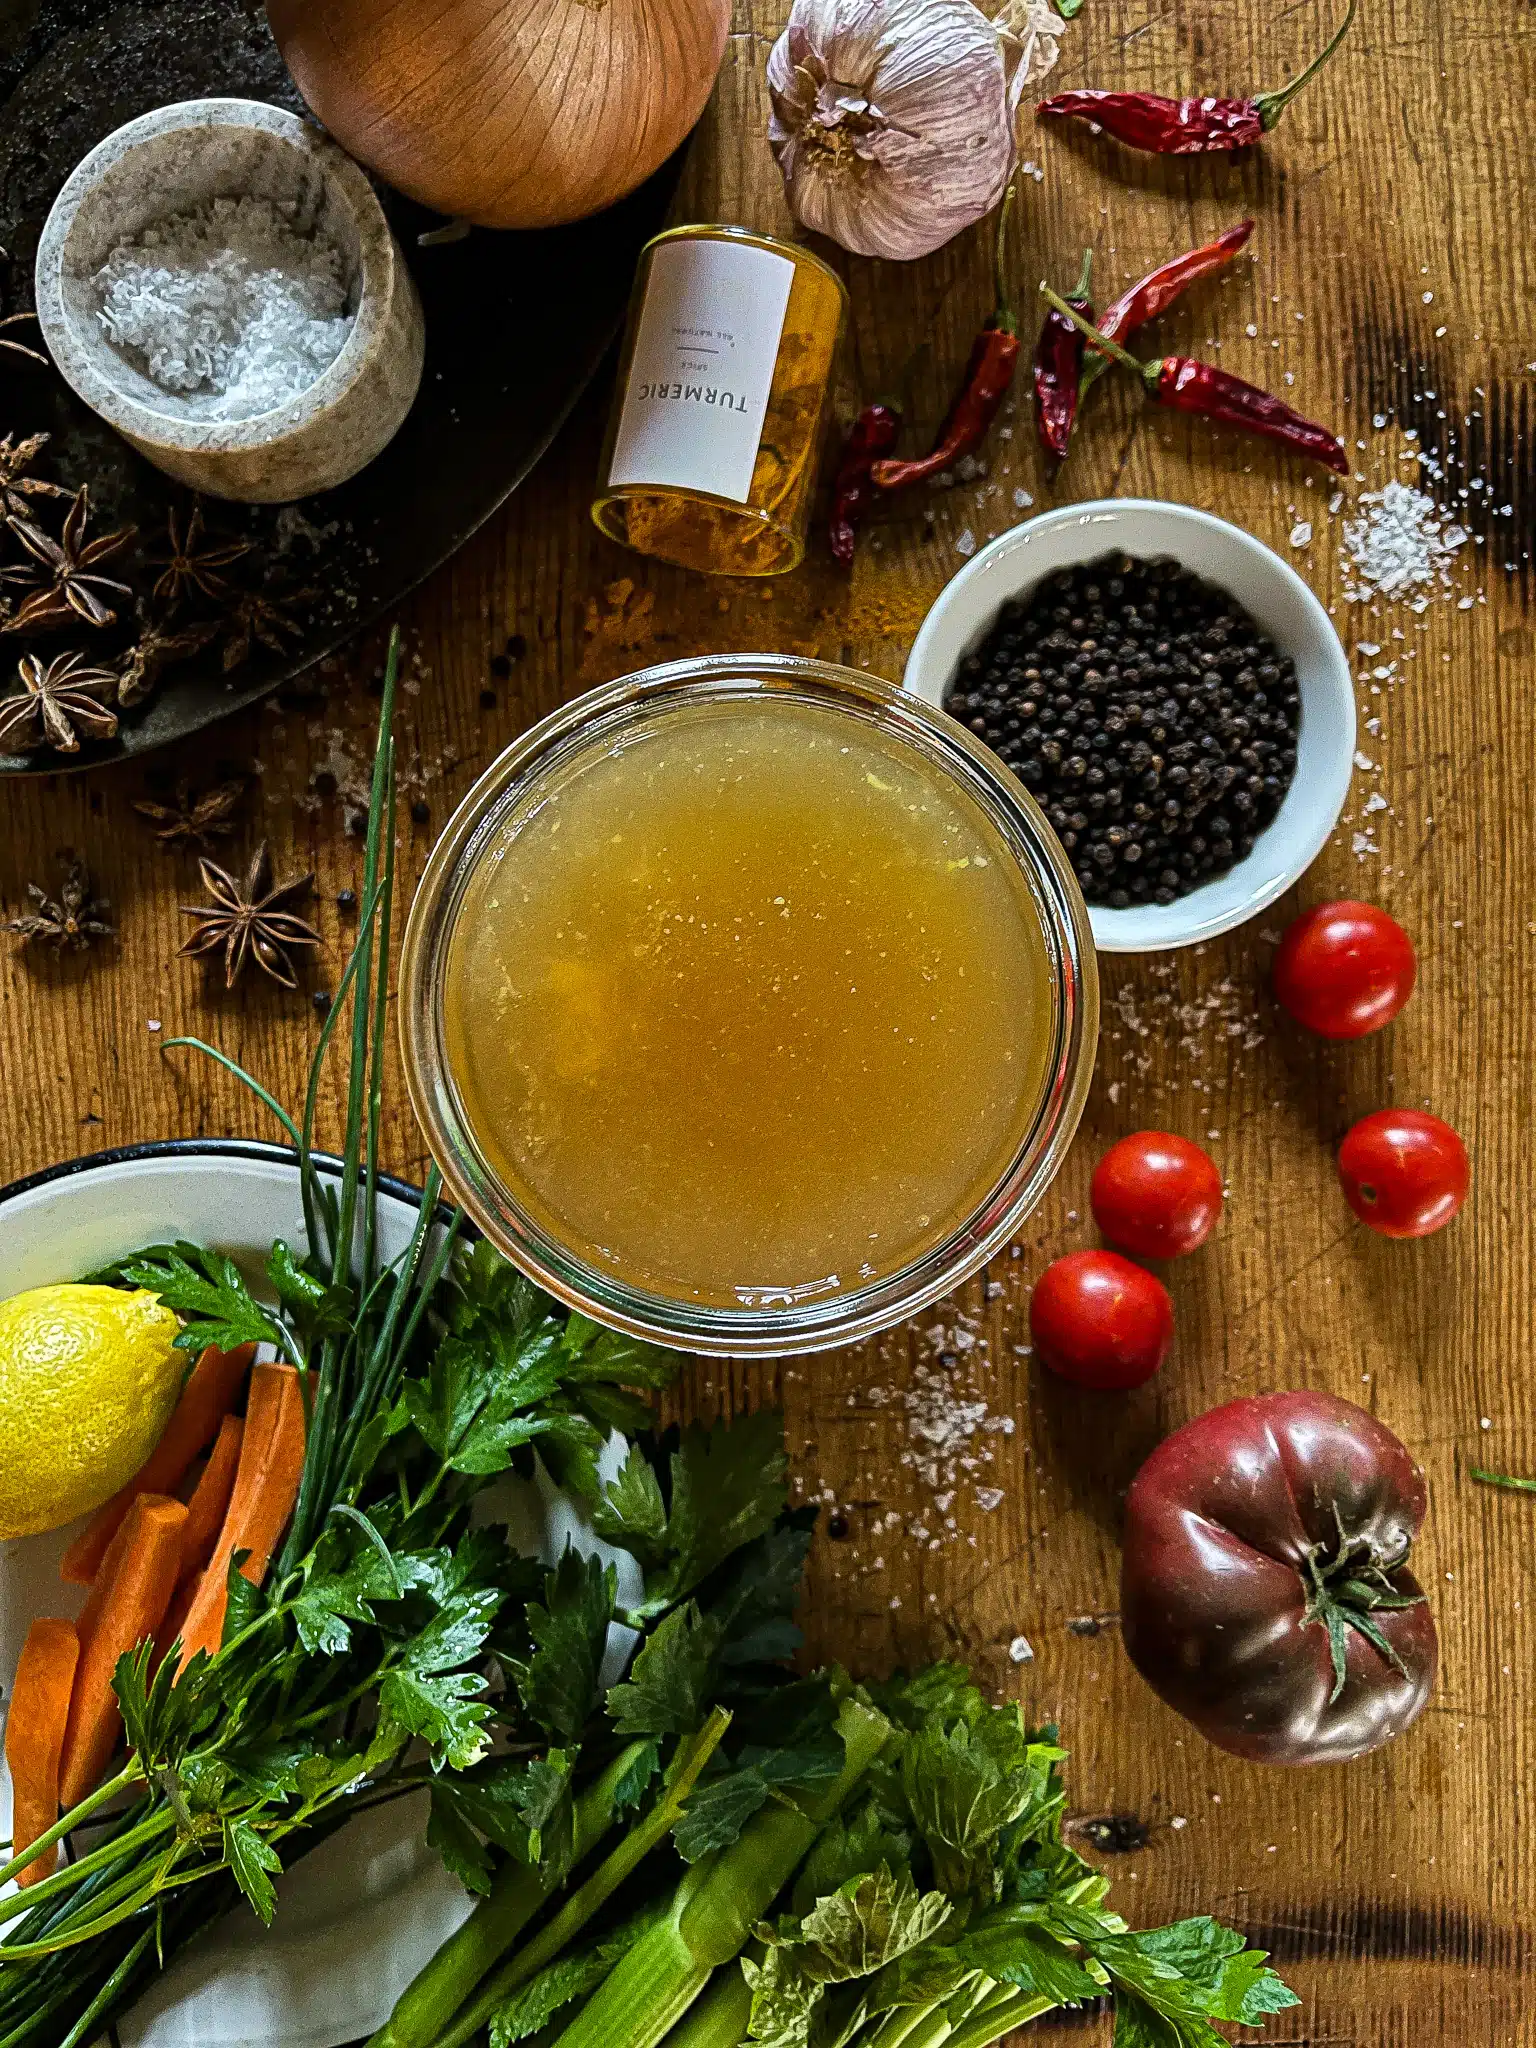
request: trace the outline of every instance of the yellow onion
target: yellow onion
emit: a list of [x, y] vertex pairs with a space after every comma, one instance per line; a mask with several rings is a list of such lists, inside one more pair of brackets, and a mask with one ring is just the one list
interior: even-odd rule
[[396, 188], [440, 212], [492, 227], [541, 227], [582, 218], [616, 202], [653, 172], [685, 138], [703, 110], [724, 53], [730, 0], [268, 0], [272, 30], [305, 101], [340, 144]]

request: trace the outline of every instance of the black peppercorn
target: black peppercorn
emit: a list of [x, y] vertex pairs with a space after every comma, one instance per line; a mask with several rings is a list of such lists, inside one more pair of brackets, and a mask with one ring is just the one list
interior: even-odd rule
[[[1294, 775], [1300, 712], [1294, 669], [1229, 594], [1203, 582], [1172, 560], [1147, 561], [1118, 556], [1059, 572], [1024, 598], [1008, 601], [987, 639], [962, 662], [947, 707], [999, 752], [1046, 808], [1090, 900], [1120, 907], [1145, 901], [1169, 902], [1243, 858], [1277, 811]], [[1206, 807], [1219, 800], [1231, 814], [1206, 816]]]

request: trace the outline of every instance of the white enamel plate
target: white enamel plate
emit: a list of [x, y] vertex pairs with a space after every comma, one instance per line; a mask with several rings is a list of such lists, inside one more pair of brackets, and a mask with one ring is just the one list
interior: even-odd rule
[[[296, 1865], [279, 1884], [279, 1910], [270, 1934], [250, 1914], [238, 1910], [181, 1955], [119, 2027], [120, 2048], [335, 2048], [371, 2034], [386, 2018], [398, 1994], [470, 1909], [468, 1898], [424, 1844], [425, 1800], [413, 1797], [361, 1816]], [[291, 1153], [253, 1142], [186, 1141], [105, 1154], [0, 1190], [0, 1299], [32, 1286], [72, 1279], [141, 1246], [182, 1237], [223, 1249], [258, 1270], [276, 1237], [303, 1243], [302, 1205]], [[30, 1622], [39, 1615], [74, 1616], [84, 1592], [59, 1581], [57, 1563], [77, 1526], [0, 1546], [0, 1686], [8, 1687]], [[570, 1538], [584, 1549], [604, 1550], [562, 1496], [521, 1486], [499, 1503], [520, 1549], [554, 1557]], [[380, 1244], [386, 1260], [404, 1250], [416, 1217], [417, 1197], [400, 1183], [388, 1183], [380, 1198]], [[0, 1803], [8, 1833], [10, 1785], [0, 1761]]]

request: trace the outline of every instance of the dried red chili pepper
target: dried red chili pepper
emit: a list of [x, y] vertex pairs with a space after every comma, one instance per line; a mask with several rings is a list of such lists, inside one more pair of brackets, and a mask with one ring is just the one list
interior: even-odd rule
[[1127, 146], [1151, 153], [1183, 154], [1233, 150], [1258, 143], [1276, 124], [1285, 107], [1334, 54], [1353, 21], [1357, 0], [1350, 0], [1345, 19], [1318, 56], [1285, 87], [1240, 99], [1209, 96], [1175, 99], [1161, 95], [1094, 90], [1068, 91], [1039, 102], [1036, 112], [1042, 116], [1075, 117], [1088, 120]]
[[[1098, 321], [1099, 331], [1107, 337], [1122, 339], [1159, 315], [1191, 285], [1225, 266], [1247, 245], [1255, 224], [1251, 219], [1236, 224], [1205, 245], [1168, 260], [1143, 277], [1104, 310]], [[1107, 356], [1096, 355], [1085, 364], [1080, 384], [1084, 393], [1110, 365]]]
[[[1036, 344], [1033, 361], [1033, 380], [1037, 434], [1044, 449], [1058, 460], [1066, 458], [1077, 413], [1082, 379], [1085, 345], [1081, 329], [1053, 309], [1047, 311]], [[1092, 322], [1094, 311], [1089, 295], [1093, 251], [1085, 250], [1079, 281], [1068, 303]]]
[[878, 400], [864, 406], [850, 430], [834, 477], [832, 510], [828, 531], [830, 550], [837, 562], [850, 567], [854, 558], [858, 530], [876, 497], [870, 473], [875, 462], [895, 446], [902, 419], [901, 408], [892, 402]]
[[1010, 183], [1000, 211], [995, 258], [997, 304], [993, 317], [974, 342], [959, 395], [953, 403], [931, 452], [923, 458], [875, 461], [871, 473], [874, 484], [881, 491], [897, 490], [940, 474], [979, 446], [1013, 383], [1021, 346], [1016, 313], [1003, 284], [1005, 241], [1015, 199], [1015, 185]]
[[1302, 417], [1270, 394], [1214, 366], [1186, 357], [1170, 356], [1146, 362], [1134, 356], [1078, 314], [1046, 285], [1040, 291], [1050, 304], [1081, 327], [1087, 343], [1139, 374], [1148, 396], [1159, 405], [1244, 429], [1309, 455], [1337, 473], [1348, 474], [1348, 459], [1341, 443], [1330, 429]]

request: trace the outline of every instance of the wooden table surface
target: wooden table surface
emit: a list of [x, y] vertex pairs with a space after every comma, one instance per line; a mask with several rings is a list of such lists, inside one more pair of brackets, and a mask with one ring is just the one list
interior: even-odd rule
[[[1231, 517], [1292, 559], [1333, 612], [1361, 677], [1362, 764], [1340, 834], [1292, 900], [1218, 944], [1159, 958], [1103, 960], [1105, 1032], [1080, 1141], [1023, 1243], [953, 1301], [880, 1344], [781, 1369], [693, 1371], [690, 1403], [783, 1401], [801, 1481], [838, 1510], [841, 1541], [818, 1537], [806, 1623], [811, 1650], [870, 1672], [944, 1653], [961, 1657], [1066, 1731], [1074, 1814], [1100, 1821], [1122, 1908], [1143, 1923], [1209, 1908], [1273, 1949], [1304, 1998], [1266, 2037], [1299, 2048], [1531, 2041], [1536, 1845], [1523, 1798], [1536, 1762], [1532, 1503], [1475, 1486], [1468, 1463], [1536, 1470], [1530, 1173], [1536, 948], [1531, 579], [1536, 272], [1526, 211], [1535, 190], [1536, 19], [1525, 6], [1365, 0], [1350, 43], [1263, 149], [1235, 163], [1138, 158], [1026, 123], [1019, 279], [1073, 276], [1085, 241], [1097, 249], [1101, 288], [1247, 214], [1257, 217], [1252, 260], [1162, 329], [1170, 346], [1206, 349], [1347, 431], [1360, 474], [1345, 496], [1417, 475], [1414, 446], [1444, 460], [1434, 491], [1468, 520], [1454, 591], [1414, 611], [1346, 603], [1330, 481], [1264, 449], [1146, 414], [1133, 391], [1102, 389], [1065, 475], [1048, 477], [1021, 414], [978, 483], [916, 499], [874, 537], [849, 584], [819, 562], [775, 584], [713, 583], [632, 558], [597, 537], [586, 518], [606, 393], [593, 393], [528, 487], [401, 611], [410, 657], [399, 730], [414, 821], [401, 825], [410, 874], [473, 773], [534, 718], [595, 681], [699, 649], [794, 649], [899, 675], [912, 632], [965, 548], [1051, 504], [1111, 494], [1167, 495]], [[1229, 1761], [1157, 1703], [1129, 1667], [1115, 1625], [1120, 1502], [1140, 1459], [1170, 1427], [1237, 1393], [1318, 1385], [1363, 1403], [1400, 1433], [1427, 1468], [1433, 1505], [1421, 1559], [1443, 1634], [1442, 1684], [1420, 1725], [1384, 1753], [1345, 1767], [1285, 1774]], [[208, 1035], [293, 1102], [318, 1028], [310, 1000], [252, 983], [228, 999], [175, 952], [197, 881], [190, 859], [161, 850], [131, 806], [152, 785], [143, 768], [7, 783], [0, 793], [0, 903], [17, 908], [26, 880], [53, 881], [56, 848], [78, 848], [117, 912], [117, 946], [66, 960], [0, 944], [0, 1181], [75, 1155], [156, 1137], [258, 1132], [260, 1115], [217, 1070], [160, 1046], [178, 1030]], [[1159, 1380], [1128, 1398], [1087, 1397], [1045, 1380], [1026, 1354], [1028, 1286], [1050, 1255], [1088, 1242], [1086, 1182], [1107, 1141], [1153, 1123], [1206, 1141], [1232, 1187], [1218, 1239], [1173, 1275], [1179, 1341]], [[235, 766], [257, 777], [235, 853], [268, 835], [281, 874], [314, 868], [326, 951], [309, 986], [333, 985], [349, 939], [334, 897], [359, 877], [343, 799], [369, 758], [380, 637], [322, 677], [322, 693], [237, 717], [165, 758], [153, 787]], [[1241, 91], [1289, 77], [1325, 30], [1317, 8], [1092, 0], [1065, 32], [1056, 82]], [[1391, 1032], [1335, 1050], [1288, 1029], [1265, 992], [1272, 932], [1299, 903], [1346, 893], [1387, 903], [1421, 947], [1420, 991]], [[1355, 1225], [1335, 1186], [1331, 1148], [1354, 1117], [1391, 1101], [1433, 1105], [1471, 1144], [1475, 1193], [1458, 1224], [1420, 1246], [1385, 1243]], [[918, 392], [930, 428], [990, 302], [985, 229], [913, 267], [844, 262], [855, 308], [846, 397], [895, 376], [922, 331], [936, 343]], [[766, 141], [762, 72], [778, 0], [743, 0], [720, 86], [692, 155], [680, 217], [787, 224]], [[1012, 1430], [979, 1428], [951, 1483], [915, 1434], [936, 1378]], [[425, 1156], [395, 1072], [387, 1138], [393, 1166], [416, 1176]], [[1083, 2021], [1036, 2028], [1042, 2043], [1098, 2037]], [[495, 673], [512, 635], [527, 652]]]

